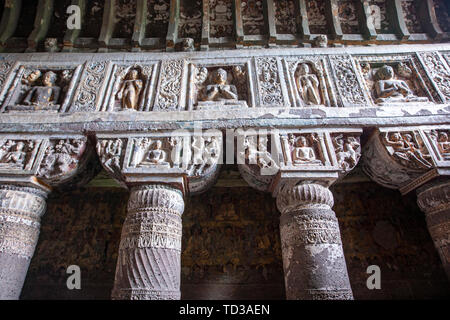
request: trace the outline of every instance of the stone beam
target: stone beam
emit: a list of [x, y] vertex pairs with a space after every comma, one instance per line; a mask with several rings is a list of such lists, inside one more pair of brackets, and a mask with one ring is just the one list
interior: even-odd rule
[[50, 26], [51, 18], [53, 11], [54, 0], [39, 0], [39, 3], [37, 7], [37, 12], [34, 24], [34, 28], [32, 32], [27, 39], [28, 45], [27, 51], [32, 52], [36, 51], [38, 45], [45, 37], [47, 33]]
[[[82, 29], [68, 29], [66, 30], [63, 41], [63, 46], [64, 46], [62, 51], [71, 51], [77, 38], [78, 38], [80, 34]], [[80, 7], [80, 11], [81, 17], [80, 16], [81, 23], [81, 27], [83, 28], [85, 24], [86, 8], [86, 0], [72, 0], [71, 4], [76, 5]]]
[[233, 13], [234, 23], [236, 42], [236, 47], [242, 47], [243, 45], [244, 37], [243, 24], [241, 8], [241, 0], [234, 0], [233, 3]]
[[175, 51], [175, 44], [177, 43], [178, 37], [179, 13], [180, 15], [180, 0], [171, 0], [170, 3], [170, 11], [169, 24], [166, 39], [166, 50], [169, 51]]
[[408, 29], [404, 18], [401, 0], [395, 0], [391, 1], [386, 2], [387, 9], [387, 13], [389, 17], [391, 22], [393, 25], [397, 35], [401, 40], [406, 40], [410, 38], [410, 33]]
[[147, 1], [145, 0], [137, 0], [136, 9], [136, 15], [133, 33], [132, 38], [132, 45], [135, 51], [142, 43], [142, 41], [145, 36], [145, 31], [147, 19]]
[[16, 1], [5, 1], [3, 12], [1, 19], [0, 28], [0, 45], [4, 45], [9, 38], [13, 35], [17, 27], [19, 20], [22, 4], [22, 0], [18, 0]]
[[103, 14], [102, 25], [98, 41], [100, 46], [103, 50], [108, 46], [114, 30], [115, 20], [115, 8], [116, 0], [109, 1], [105, 1]]
[[335, 40], [341, 40], [343, 36], [341, 25], [339, 18], [339, 5], [337, 0], [328, 0], [330, 1], [326, 1], [325, 8], [326, 15], [328, 23], [330, 29], [330, 33]]
[[418, 13], [424, 28], [434, 39], [439, 40], [445, 35], [438, 23], [437, 19], [434, 5], [432, 0], [422, 0], [418, 2]]
[[301, 34], [303, 38], [303, 39], [308, 40], [311, 38], [311, 33], [310, 33], [308, 17], [307, 13], [306, 0], [299, 0], [295, 1], [295, 8], [297, 27], [299, 31], [299, 34]]

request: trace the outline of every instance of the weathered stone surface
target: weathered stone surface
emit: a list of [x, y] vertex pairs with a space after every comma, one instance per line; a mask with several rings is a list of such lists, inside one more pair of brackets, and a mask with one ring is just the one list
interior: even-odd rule
[[45, 213], [46, 205], [47, 191], [38, 188], [22, 187], [11, 185], [1, 185], [0, 188], [0, 289], [0, 299], [5, 300], [15, 300], [19, 298], [31, 259], [34, 253], [40, 230], [40, 223], [42, 215]]
[[418, 204], [421, 209], [425, 212], [428, 229], [441, 259], [448, 277], [450, 280], [450, 243], [449, 239], [450, 235], [450, 178], [443, 178], [440, 180], [428, 183], [417, 190]]
[[341, 239], [338, 222], [334, 213], [331, 208], [334, 203], [332, 194], [327, 188], [315, 183], [305, 183], [294, 186], [284, 186], [280, 191], [277, 197], [277, 206], [281, 212], [280, 229], [285, 277], [286, 295], [287, 299], [334, 300], [342, 300], [353, 299]]
[[150, 185], [133, 188], [128, 201], [127, 216], [123, 226], [117, 262], [115, 280], [112, 295], [112, 299], [133, 300], [163, 300], [180, 299], [181, 238], [182, 234], [181, 216], [184, 210], [184, 202], [182, 193], [178, 190], [161, 185]]

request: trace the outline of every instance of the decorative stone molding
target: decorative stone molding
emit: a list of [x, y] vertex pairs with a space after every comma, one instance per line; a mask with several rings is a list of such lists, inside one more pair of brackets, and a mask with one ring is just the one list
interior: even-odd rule
[[353, 299], [345, 261], [337, 218], [331, 208], [334, 203], [332, 194], [327, 187], [312, 181], [305, 181], [298, 184], [285, 184], [277, 194], [277, 206], [281, 213], [280, 226], [286, 293], [287, 299], [309, 299], [313, 300], [332, 299], [342, 300]]
[[0, 295], [0, 299], [18, 299], [24, 282], [29, 264], [34, 252], [38, 239], [40, 228], [40, 220], [46, 209], [46, 201], [48, 190], [11, 185], [0, 185]]
[[419, 206], [425, 214], [427, 224], [429, 231], [443, 264], [448, 277], [450, 280], [450, 195], [450, 179], [446, 177], [428, 183], [417, 190], [417, 202]]
[[433, 83], [435, 87], [439, 92], [441, 99], [445, 102], [450, 101], [450, 69], [441, 56], [438, 52], [426, 52], [418, 54], [431, 78]]
[[104, 98], [104, 92], [109, 76], [111, 66], [109, 62], [103, 61], [91, 61], [86, 63], [78, 86], [75, 93], [74, 101], [70, 107], [68, 112], [91, 112], [99, 110]]
[[115, 281], [112, 298], [124, 300], [165, 300], [180, 299], [180, 267], [182, 226], [181, 217], [184, 210], [183, 196], [180, 191], [163, 185], [148, 185], [132, 188], [129, 200], [126, 219], [123, 226], [117, 263]]

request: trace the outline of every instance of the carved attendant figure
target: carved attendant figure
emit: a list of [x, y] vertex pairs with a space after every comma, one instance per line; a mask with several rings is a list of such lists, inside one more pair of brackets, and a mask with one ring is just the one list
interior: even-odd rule
[[397, 102], [420, 101], [427, 101], [427, 98], [419, 97], [415, 96], [405, 81], [396, 79], [394, 78], [395, 74], [394, 69], [390, 66], [385, 65], [377, 71], [376, 76], [378, 79], [375, 86], [376, 91], [378, 99], [376, 101], [377, 103], [390, 102]]
[[42, 82], [44, 86], [36, 86], [31, 89], [28, 93], [23, 102], [26, 105], [35, 105], [41, 107], [49, 106], [57, 104], [61, 90], [60, 87], [54, 85], [56, 84], [57, 76], [53, 71], [49, 71], [44, 74]]
[[15, 147], [15, 149], [16, 150], [8, 152], [2, 162], [9, 163], [11, 163], [21, 165], [24, 163], [26, 154], [23, 150], [25, 146], [26, 145], [22, 142], [18, 142]]
[[425, 155], [421, 151], [413, 140], [411, 134], [405, 134], [402, 136], [399, 132], [390, 134], [386, 133], [385, 138], [388, 145], [392, 146], [394, 150], [393, 155], [407, 162], [414, 161], [427, 168], [431, 167], [431, 163], [425, 159]]
[[310, 67], [305, 62], [299, 66], [298, 73], [296, 78], [297, 86], [300, 96], [306, 104], [311, 105], [317, 105], [321, 104], [321, 101], [319, 87], [319, 81], [316, 75], [310, 73]]
[[139, 74], [137, 70], [135, 69], [130, 71], [120, 87], [117, 94], [117, 98], [122, 100], [122, 109], [128, 109], [137, 110], [140, 96], [143, 86], [143, 81], [138, 78]]
[[227, 73], [224, 69], [220, 68], [215, 71], [213, 75], [213, 80], [215, 84], [209, 85], [206, 88], [206, 101], [212, 101], [233, 100], [237, 100], [238, 96], [236, 86], [227, 84]]
[[308, 163], [321, 163], [321, 161], [317, 159], [316, 158], [313, 148], [308, 146], [308, 142], [305, 136], [299, 136], [297, 140], [293, 151], [292, 158], [294, 165], [296, 165]]
[[450, 143], [448, 135], [446, 132], [440, 132], [439, 134], [438, 143], [438, 147], [440, 152], [444, 157], [445, 158], [450, 158]]

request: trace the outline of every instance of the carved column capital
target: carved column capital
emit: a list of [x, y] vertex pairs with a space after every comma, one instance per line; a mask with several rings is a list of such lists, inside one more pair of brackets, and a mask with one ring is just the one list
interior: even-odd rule
[[182, 190], [186, 193], [200, 193], [209, 188], [218, 176], [222, 154], [222, 132], [217, 130], [203, 131], [196, 131], [178, 130], [180, 131], [163, 132], [135, 135], [125, 134], [97, 134], [97, 151], [104, 169], [126, 188], [136, 185], [157, 184], [166, 184]]
[[428, 183], [417, 189], [417, 202], [422, 211], [424, 211], [428, 215], [434, 215], [446, 210], [450, 210], [450, 178], [442, 178], [442, 179]]
[[442, 176], [450, 175], [450, 143], [449, 139], [450, 127], [444, 126], [387, 127], [375, 130], [366, 145], [363, 154], [363, 169], [368, 176], [378, 183], [388, 188], [399, 189], [403, 195], [415, 189], [437, 177]]
[[317, 183], [305, 183], [293, 186], [288, 184], [283, 186], [279, 192], [276, 199], [277, 206], [281, 213], [282, 214], [296, 210], [309, 209], [326, 209], [330, 210], [334, 204], [333, 195], [329, 189]]

